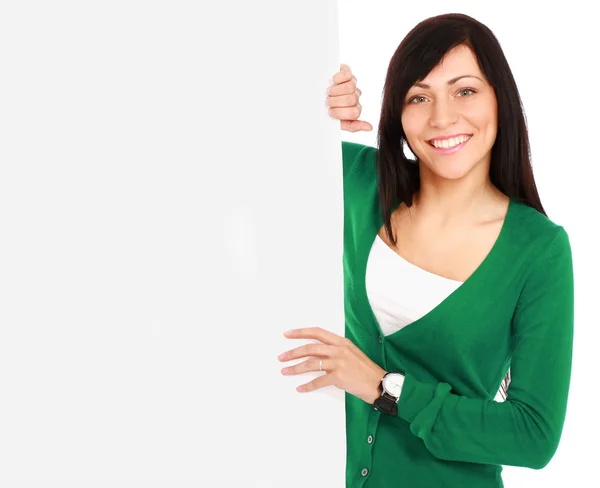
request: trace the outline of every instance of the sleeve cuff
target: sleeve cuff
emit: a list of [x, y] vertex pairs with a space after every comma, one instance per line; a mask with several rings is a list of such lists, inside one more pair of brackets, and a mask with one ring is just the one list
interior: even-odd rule
[[451, 389], [450, 385], [446, 383], [436, 383], [434, 384], [421, 382], [410, 375], [406, 374], [398, 404], [398, 417], [403, 419], [412, 424], [411, 429], [416, 436], [423, 437], [432, 426], [445, 398]]
[[405, 375], [400, 397], [398, 401], [398, 416], [411, 423], [419, 412], [427, 405], [431, 402], [434, 396], [435, 389], [435, 385], [427, 384], [420, 382], [410, 375]]

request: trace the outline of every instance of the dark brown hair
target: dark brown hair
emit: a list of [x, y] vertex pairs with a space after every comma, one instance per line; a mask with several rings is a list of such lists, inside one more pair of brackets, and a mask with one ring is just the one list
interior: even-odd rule
[[[400, 202], [410, 207], [413, 203], [413, 197], [420, 187], [419, 164], [404, 155], [404, 144], [409, 145], [400, 120], [407, 91], [417, 82], [423, 80], [451, 49], [464, 44], [472, 50], [485, 77], [494, 90], [497, 101], [498, 124], [496, 139], [492, 149], [489, 175], [492, 183], [504, 194], [537, 210], [546, 216], [537, 191], [530, 160], [530, 147], [524, 111], [515, 80], [499, 43], [492, 31], [483, 24], [471, 17], [463, 14], [445, 14], [426, 19], [414, 27], [401, 42], [391, 59], [385, 81], [381, 113], [377, 136], [378, 146], [377, 158], [379, 201], [386, 232], [391, 242], [396, 246], [396, 239], [392, 232], [391, 215]], [[500, 386], [506, 399], [510, 370]]]

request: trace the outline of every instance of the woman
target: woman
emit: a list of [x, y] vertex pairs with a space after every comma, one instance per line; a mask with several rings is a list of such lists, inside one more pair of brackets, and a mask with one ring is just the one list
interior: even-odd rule
[[[377, 148], [343, 142], [345, 223], [344, 258], [346, 328], [343, 338], [319, 327], [288, 332], [287, 337], [319, 340], [286, 352], [280, 360], [309, 359], [283, 371], [285, 375], [324, 370], [322, 375], [298, 389], [306, 392], [332, 384], [346, 391], [347, 447], [346, 485], [353, 487], [502, 487], [502, 464], [543, 469], [557, 450], [565, 417], [571, 369], [574, 313], [574, 291], [571, 249], [566, 230], [546, 217], [536, 189], [529, 158], [528, 134], [516, 84], [497, 40], [489, 29], [467, 15], [449, 14], [427, 19], [416, 26], [400, 44], [390, 63], [385, 84]], [[329, 90], [330, 115], [341, 120], [343, 130], [369, 130], [371, 125], [360, 120], [359, 90], [350, 70], [344, 65]], [[405, 143], [417, 159], [406, 158]], [[503, 402], [494, 398], [502, 385]]]

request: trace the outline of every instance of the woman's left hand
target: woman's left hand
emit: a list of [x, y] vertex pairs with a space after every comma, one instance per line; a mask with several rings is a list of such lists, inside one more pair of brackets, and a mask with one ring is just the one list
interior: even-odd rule
[[322, 358], [322, 369], [326, 374], [298, 387], [299, 392], [309, 392], [325, 386], [333, 385], [371, 404], [380, 396], [379, 385], [386, 371], [371, 360], [350, 340], [318, 327], [296, 329], [285, 333], [286, 337], [296, 339], [316, 339], [322, 343], [308, 344], [297, 347], [280, 355], [279, 360], [283, 362], [307, 357], [311, 358], [293, 366], [281, 369], [283, 375], [293, 375], [313, 371], [319, 371], [319, 365]]

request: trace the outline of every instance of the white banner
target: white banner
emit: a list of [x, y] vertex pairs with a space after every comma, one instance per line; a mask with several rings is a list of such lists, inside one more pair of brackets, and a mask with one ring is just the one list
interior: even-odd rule
[[303, 343], [284, 338], [285, 329], [319, 326], [344, 335], [342, 255], [343, 249], [342, 161], [339, 122], [328, 117], [324, 99], [331, 77], [339, 68], [336, 2], [216, 2], [115, 0], [100, 2], [15, 2], [0, 15], [3, 98], [0, 114], [0, 394], [3, 413], [0, 417], [0, 487], [223, 487], [290, 488], [311, 486], [344, 487], [345, 463], [344, 392], [333, 387], [300, 394], [295, 388], [318, 375], [282, 376], [277, 354]]

